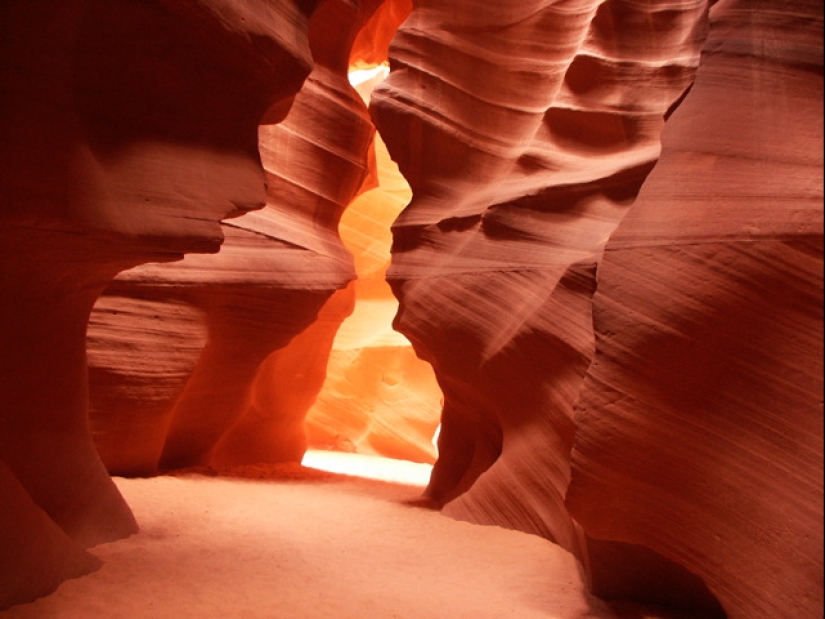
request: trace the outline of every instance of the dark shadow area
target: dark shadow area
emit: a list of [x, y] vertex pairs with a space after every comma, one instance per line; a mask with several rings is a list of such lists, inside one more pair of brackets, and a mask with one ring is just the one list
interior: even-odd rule
[[[727, 615], [718, 601], [699, 577], [676, 563], [641, 545], [592, 538], [588, 537], [587, 541], [593, 593], [610, 604], [621, 619], [635, 619], [650, 616], [648, 612], [654, 607], [659, 614], [676, 619], [727, 619]], [[634, 601], [627, 600], [631, 595]]]

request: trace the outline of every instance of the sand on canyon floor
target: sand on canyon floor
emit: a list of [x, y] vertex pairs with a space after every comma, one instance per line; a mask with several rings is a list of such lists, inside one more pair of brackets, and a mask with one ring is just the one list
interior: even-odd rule
[[423, 482], [402, 484], [349, 477], [294, 465], [241, 467], [218, 472], [206, 469], [146, 479], [115, 479], [140, 523], [141, 533], [120, 541], [95, 547], [92, 551], [105, 565], [94, 574], [64, 582], [53, 595], [0, 612], [1, 619], [511, 619], [573, 619], [583, 617], [614, 618], [613, 613], [601, 602], [586, 593], [579, 563], [565, 550], [539, 537], [504, 529], [455, 521], [428, 507], [420, 498]]

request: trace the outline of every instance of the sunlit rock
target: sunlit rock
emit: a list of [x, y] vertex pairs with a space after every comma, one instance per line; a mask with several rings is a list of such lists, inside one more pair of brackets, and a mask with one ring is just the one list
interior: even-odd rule
[[[107, 472], [146, 476], [177, 467], [266, 470], [268, 463], [299, 462], [309, 447], [359, 453], [332, 458], [374, 462], [374, 455], [433, 462], [432, 434], [439, 426], [437, 462], [422, 502], [456, 518], [537, 533], [574, 553], [597, 595], [616, 601], [619, 616], [662, 616], [632, 605], [654, 603], [731, 619], [820, 617], [822, 601], [822, 11], [810, 0], [775, 1], [467, 0], [106, 0], [0, 2], [0, 288], [0, 607], [30, 599], [100, 565], [85, 548], [132, 534], [137, 525]], [[372, 118], [363, 98], [384, 79], [391, 38], [391, 75], [372, 98]], [[406, 184], [375, 139], [372, 119], [377, 123]], [[353, 68], [366, 80], [353, 89], [347, 78]], [[429, 464], [407, 464], [425, 475]]]
[[398, 303], [385, 279], [390, 260], [391, 224], [411, 198], [410, 189], [391, 160], [379, 137], [376, 141], [376, 154], [378, 186], [355, 199], [343, 215], [340, 228], [343, 239], [354, 255], [358, 278], [353, 287], [353, 311], [340, 326], [330, 352], [325, 383], [307, 417], [306, 429], [309, 447], [431, 463], [435, 460], [432, 438], [439, 421], [442, 397], [430, 365], [417, 357], [408, 340], [392, 329], [392, 322], [398, 308]]
[[370, 18], [366, 22], [354, 40], [350, 55], [349, 62], [351, 70], [369, 69], [386, 63], [389, 55], [389, 46], [399, 26], [409, 15], [412, 9], [412, 0], [385, 0]]

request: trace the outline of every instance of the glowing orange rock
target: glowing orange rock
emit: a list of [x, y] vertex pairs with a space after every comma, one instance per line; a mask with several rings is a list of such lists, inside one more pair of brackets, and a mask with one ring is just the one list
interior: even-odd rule
[[351, 285], [332, 294], [317, 313], [314, 321], [287, 344], [271, 354], [261, 363], [251, 389], [244, 415], [224, 434], [211, 453], [210, 461], [214, 466], [290, 462], [301, 462], [308, 444], [305, 422], [307, 414], [322, 388], [327, 374], [327, 365], [334, 338], [344, 318], [352, 312], [354, 297]]
[[391, 224], [410, 199], [411, 191], [391, 160], [382, 141], [376, 138], [378, 187], [362, 194], [350, 205], [342, 218], [341, 235], [354, 256], [358, 278], [354, 285], [354, 312], [343, 322], [332, 345], [325, 384], [307, 417], [308, 446], [318, 449], [331, 449], [419, 462], [433, 462], [435, 457], [432, 438], [440, 418], [441, 394], [429, 364], [417, 358], [408, 340], [391, 329], [398, 304], [385, 280], [386, 272], [390, 260]]
[[389, 55], [389, 45], [399, 26], [409, 15], [412, 10], [412, 0], [385, 0], [365, 24], [356, 37], [351, 50], [349, 61], [349, 66], [353, 69], [369, 68], [386, 63]]

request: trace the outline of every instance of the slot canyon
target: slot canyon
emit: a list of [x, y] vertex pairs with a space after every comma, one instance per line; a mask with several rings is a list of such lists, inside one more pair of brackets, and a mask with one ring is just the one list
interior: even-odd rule
[[[2, 0], [0, 21], [0, 618], [504, 619], [814, 619], [823, 617], [823, 11], [821, 0], [140, 0]], [[370, 480], [320, 469], [322, 458], [395, 464], [415, 477]]]

